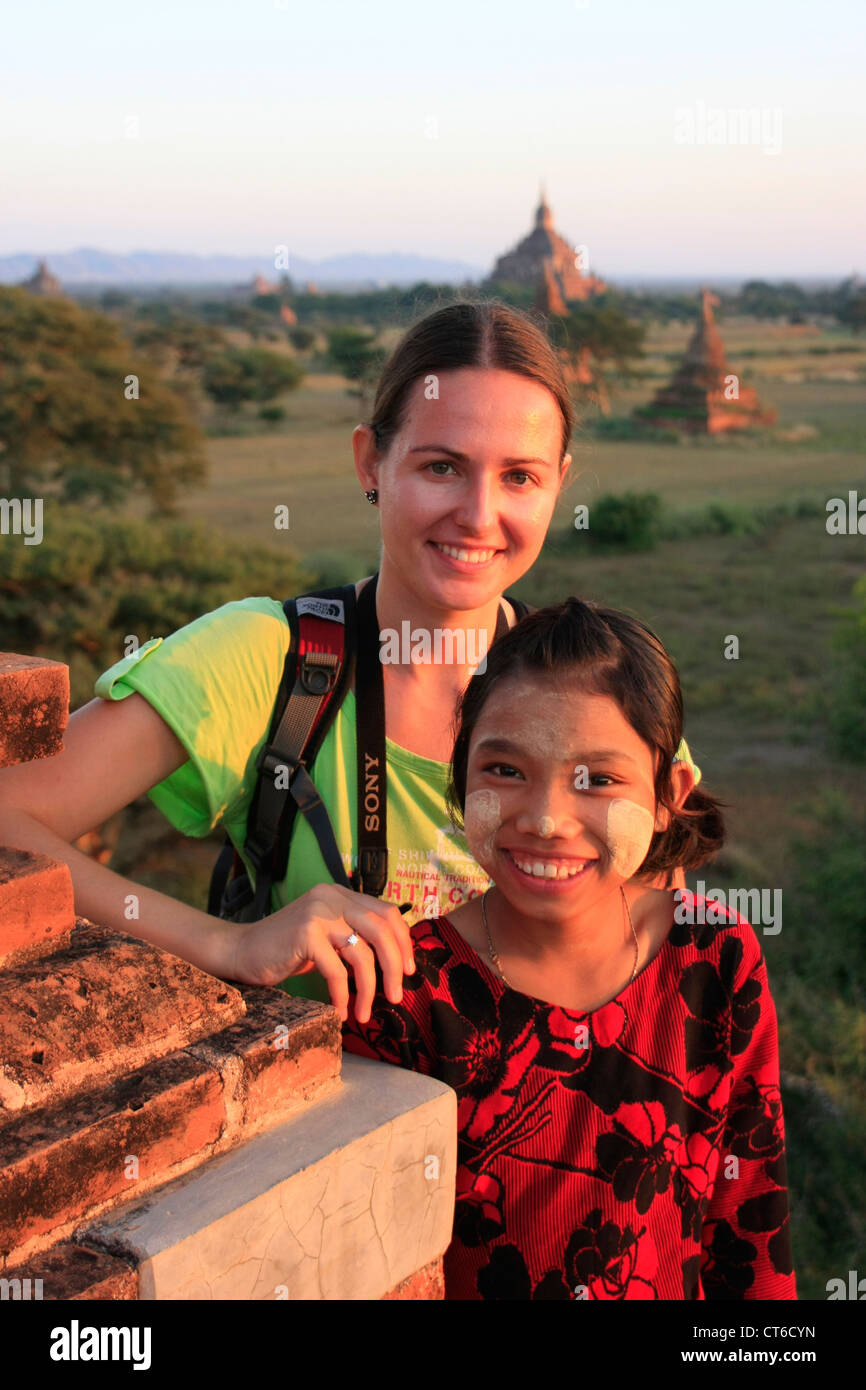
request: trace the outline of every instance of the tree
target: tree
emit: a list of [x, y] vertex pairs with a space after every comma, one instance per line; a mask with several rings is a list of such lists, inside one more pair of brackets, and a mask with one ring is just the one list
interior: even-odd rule
[[839, 321], [849, 327], [855, 335], [866, 328], [866, 287], [854, 288], [840, 297], [836, 315]]
[[316, 338], [315, 330], [308, 326], [302, 325], [291, 326], [288, 330], [288, 337], [292, 344], [298, 351], [303, 352], [309, 351], [314, 345]]
[[584, 389], [588, 398], [598, 404], [603, 414], [609, 414], [609, 376], [613, 369], [626, 376], [630, 373], [633, 358], [644, 356], [643, 344], [646, 330], [644, 326], [631, 320], [614, 305], [591, 301], [570, 304], [568, 316], [558, 315], [551, 316], [550, 335], [572, 368], [573, 379]]
[[139, 307], [133, 335], [133, 344], [145, 350], [157, 361], [191, 372], [200, 372], [208, 361], [226, 347], [226, 339], [219, 330], [173, 305], [158, 302]]
[[71, 707], [92, 698], [95, 677], [126, 652], [125, 639], [132, 634], [141, 646], [154, 635], [163, 636], [239, 596], [305, 592], [316, 576], [286, 542], [286, 532], [276, 530], [267, 505], [262, 509], [261, 528], [253, 541], [199, 521], [168, 519], [157, 526], [71, 505], [48, 505], [44, 508], [44, 533], [41, 545], [0, 544], [0, 648], [63, 661], [70, 667]]
[[200, 485], [206, 476], [202, 433], [189, 416], [185, 400], [159, 374], [156, 366], [122, 336], [118, 327], [101, 313], [87, 310], [64, 298], [40, 298], [22, 289], [0, 289], [0, 489], [8, 498], [36, 497], [47, 485], [59, 484], [61, 500], [118, 505], [132, 490], [149, 493], [156, 513], [172, 514], [181, 487]]
[[327, 356], [348, 380], [359, 384], [353, 390], [364, 405], [386, 357], [385, 349], [375, 346], [375, 334], [367, 330], [363, 330], [350, 326], [342, 326], [329, 330], [327, 338]]
[[258, 348], [231, 348], [207, 363], [203, 375], [203, 388], [216, 403], [229, 409], [238, 407], [248, 401], [266, 403], [287, 391], [297, 389], [305, 374], [294, 360], [266, 349]]

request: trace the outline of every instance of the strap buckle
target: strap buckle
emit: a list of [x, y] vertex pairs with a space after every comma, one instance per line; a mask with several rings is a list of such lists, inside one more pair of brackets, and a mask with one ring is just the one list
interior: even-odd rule
[[334, 690], [338, 676], [339, 658], [333, 653], [308, 652], [301, 655], [297, 677], [303, 688], [310, 694], [322, 697]]
[[289, 768], [289, 773], [288, 786], [290, 786], [299, 766], [303, 765], [303, 759], [292, 759], [289, 755], [279, 752], [270, 745], [264, 744], [256, 759], [256, 767], [259, 771], [263, 770], [272, 776], [281, 768]]

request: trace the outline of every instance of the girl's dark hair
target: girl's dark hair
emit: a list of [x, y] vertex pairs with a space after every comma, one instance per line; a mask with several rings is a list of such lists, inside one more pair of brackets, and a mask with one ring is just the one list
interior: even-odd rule
[[562, 416], [561, 462], [567, 451], [576, 418], [560, 359], [542, 329], [528, 315], [496, 299], [459, 301], [430, 311], [410, 327], [383, 366], [368, 426], [373, 430], [378, 451], [385, 452], [404, 422], [407, 397], [414, 381], [431, 373], [469, 367], [501, 368], [538, 381], [554, 394]]
[[726, 840], [721, 803], [699, 787], [693, 788], [681, 809], [673, 808], [671, 774], [674, 756], [682, 737], [683, 713], [681, 689], [676, 669], [658, 637], [645, 625], [630, 615], [570, 596], [564, 603], [535, 610], [493, 643], [487, 654], [485, 669], [472, 677], [458, 704], [447, 803], [454, 823], [462, 826], [469, 747], [474, 728], [491, 691], [504, 679], [535, 674], [560, 683], [564, 689], [579, 687], [589, 693], [609, 695], [645, 743], [659, 755], [654, 778], [656, 803], [671, 812], [668, 829], [655, 832], [639, 875], [665, 874], [669, 885], [673, 868], [694, 869], [715, 855]]

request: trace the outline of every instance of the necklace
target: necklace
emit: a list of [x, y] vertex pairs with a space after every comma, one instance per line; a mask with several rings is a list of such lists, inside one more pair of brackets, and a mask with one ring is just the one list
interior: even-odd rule
[[[482, 921], [487, 939], [489, 956], [507, 987], [512, 988], [501, 966], [499, 955], [494, 951], [486, 911], [486, 897], [491, 890], [490, 886], [481, 897], [481, 909]], [[635, 944], [635, 952], [634, 965], [629, 983], [634, 980], [638, 972], [638, 960], [639, 952], [638, 941], [624, 889], [621, 884], [621, 895]]]

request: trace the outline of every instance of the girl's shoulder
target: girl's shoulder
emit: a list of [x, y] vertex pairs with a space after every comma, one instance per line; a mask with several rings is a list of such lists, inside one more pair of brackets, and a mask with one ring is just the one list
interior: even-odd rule
[[410, 930], [417, 969], [414, 979], [421, 991], [430, 992], [441, 998], [450, 997], [450, 985], [447, 980], [455, 966], [469, 967], [479, 975], [483, 975], [483, 963], [474, 949], [463, 937], [451, 921], [447, 914], [438, 917], [422, 918], [410, 926]]
[[762, 964], [763, 950], [758, 932], [776, 934], [781, 928], [781, 893], [770, 901], [766, 896], [770, 890], [711, 889], [707, 892], [678, 889], [671, 892], [674, 901], [673, 922], [669, 938], [672, 946], [685, 949], [693, 959], [712, 959], [716, 964], [724, 960], [729, 967], [736, 963], [736, 974], [750, 973]]

